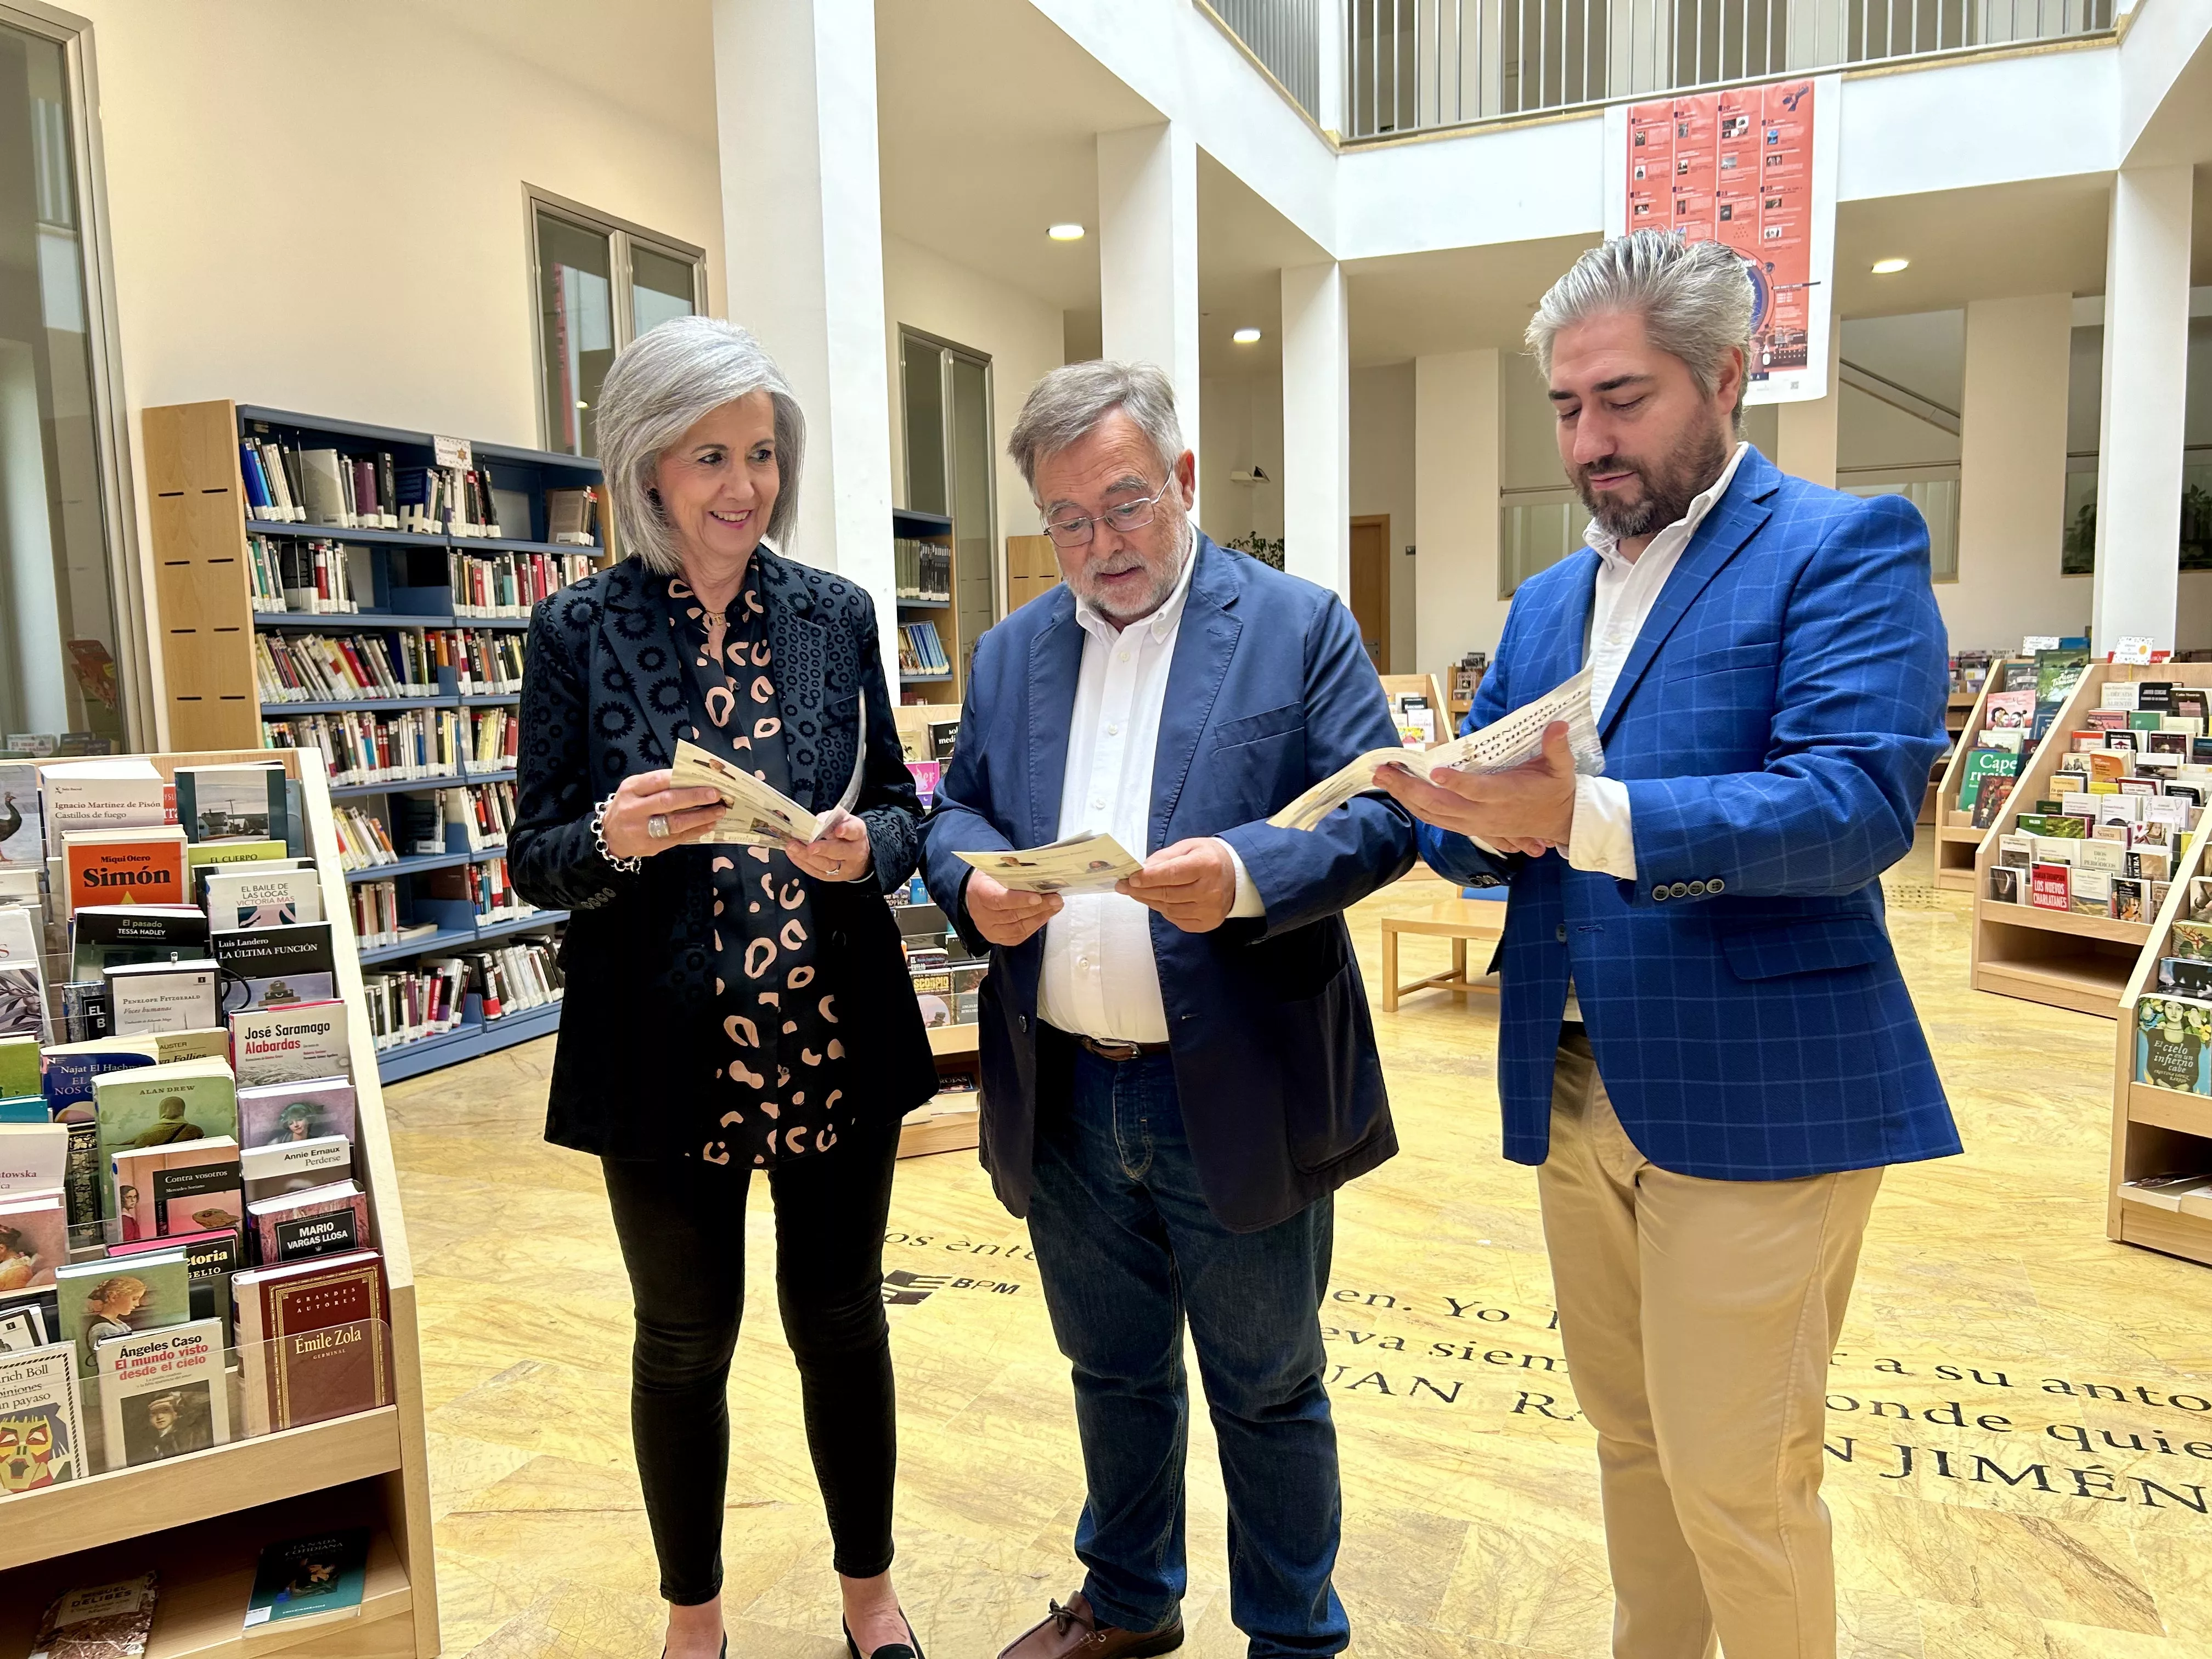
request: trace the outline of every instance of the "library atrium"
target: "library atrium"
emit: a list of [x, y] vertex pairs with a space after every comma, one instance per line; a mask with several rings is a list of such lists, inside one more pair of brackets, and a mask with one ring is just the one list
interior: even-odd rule
[[0, 0], [0, 1656], [1197, 1659], [2212, 1659], [2212, 39], [2210, 0]]

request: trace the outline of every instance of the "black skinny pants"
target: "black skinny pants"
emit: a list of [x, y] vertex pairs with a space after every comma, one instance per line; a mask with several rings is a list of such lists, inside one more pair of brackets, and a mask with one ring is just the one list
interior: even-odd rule
[[[665, 1601], [687, 1607], [714, 1599], [722, 1583], [720, 1548], [731, 1436], [726, 1388], [743, 1310], [744, 1218], [750, 1171], [691, 1159], [606, 1159], [602, 1165], [635, 1307], [632, 1402], [633, 1437]], [[891, 1515], [896, 1455], [894, 1382], [882, 1295], [882, 1244], [898, 1142], [896, 1122], [854, 1130], [833, 1149], [772, 1168], [768, 1177], [775, 1212], [778, 1296], [785, 1333], [799, 1370], [807, 1437], [842, 1575], [866, 1578], [887, 1571], [892, 1560]]]

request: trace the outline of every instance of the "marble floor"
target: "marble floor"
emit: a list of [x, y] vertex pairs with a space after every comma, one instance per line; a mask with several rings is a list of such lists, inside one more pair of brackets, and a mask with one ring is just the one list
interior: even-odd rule
[[[2212, 1659], [2212, 1278], [2203, 1267], [2106, 1242], [2103, 1231], [2112, 1027], [2106, 1022], [1966, 991], [1966, 904], [1925, 887], [1925, 852], [1893, 873], [1891, 926], [1963, 1125], [1966, 1156], [1894, 1171], [1875, 1216], [1850, 1318], [1834, 1361], [1826, 1495], [1837, 1518], [1846, 1659]], [[1415, 1659], [1601, 1659], [1610, 1617], [1590, 1437], [1561, 1369], [1530, 1171], [1497, 1158], [1493, 1006], [1430, 993], [1376, 1020], [1405, 1152], [1341, 1195], [1328, 1328], [1346, 1497], [1340, 1583], [1359, 1653]], [[393, 1087], [387, 1094], [418, 1280], [446, 1651], [487, 1659], [655, 1654], [660, 1610], [626, 1420], [627, 1289], [592, 1163], [539, 1142], [550, 1040]], [[938, 1659], [983, 1659], [1080, 1582], [1067, 1544], [1083, 1491], [1064, 1365], [1054, 1348], [1022, 1228], [997, 1206], [970, 1152], [901, 1165], [886, 1259], [911, 1297], [890, 1310], [901, 1388], [900, 1583], [917, 1632]], [[750, 1221], [752, 1318], [733, 1377], [727, 1583], [733, 1653], [825, 1659], [842, 1650], [828, 1544], [802, 1437], [794, 1374], [774, 1316], [768, 1205]], [[1188, 1654], [1214, 1659], [1242, 1653], [1224, 1595], [1223, 1501], [1201, 1413], [1193, 1419]], [[1440, 884], [1406, 883], [1362, 906], [1352, 920], [1371, 993], [1381, 915], [1443, 895]], [[1442, 968], [1445, 945], [1408, 941], [1406, 977]]]

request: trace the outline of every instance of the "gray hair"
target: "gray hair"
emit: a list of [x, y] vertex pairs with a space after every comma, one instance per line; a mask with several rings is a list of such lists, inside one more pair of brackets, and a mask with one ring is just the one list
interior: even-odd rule
[[681, 569], [677, 542], [653, 495], [653, 476], [661, 454], [703, 416], [723, 405], [764, 389], [772, 398], [779, 477], [778, 493], [765, 533], [781, 551], [796, 523], [805, 444], [805, 420], [792, 389], [772, 359], [749, 331], [725, 320], [694, 315], [670, 319], [636, 338], [618, 354], [600, 386], [596, 426], [607, 487], [619, 532], [649, 569], [670, 575]]
[[1741, 425], [1743, 388], [1747, 386], [1753, 291], [1743, 258], [1720, 241], [1688, 241], [1671, 231], [1640, 229], [1607, 240], [1583, 253], [1545, 295], [1526, 331], [1525, 342], [1542, 373], [1549, 376], [1553, 338], [1561, 329], [1600, 314], [1630, 312], [1642, 315], [1650, 343], [1684, 362], [1704, 394], [1712, 395], [1729, 350], [1742, 350], [1745, 374], [1733, 415]]
[[1101, 360], [1063, 365], [1046, 374], [1029, 392], [1009, 439], [1008, 452], [1034, 494], [1037, 464], [1086, 437], [1115, 409], [1122, 410], [1149, 439], [1164, 468], [1171, 471], [1185, 450], [1171, 381], [1155, 364]]

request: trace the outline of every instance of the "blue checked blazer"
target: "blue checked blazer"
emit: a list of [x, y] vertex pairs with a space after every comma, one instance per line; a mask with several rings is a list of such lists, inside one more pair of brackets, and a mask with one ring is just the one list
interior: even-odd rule
[[[1787, 477], [1753, 449], [1670, 573], [1599, 719], [1608, 775], [1626, 783], [1638, 879], [1573, 870], [1557, 852], [1535, 860], [1489, 855], [1466, 838], [1423, 826], [1420, 847], [1432, 868], [1469, 884], [1511, 884], [1501, 965], [1500, 1087], [1507, 1158], [1537, 1164], [1547, 1156], [1554, 1056], [1571, 975], [1600, 1071], [1624, 1128], [1650, 1161], [1678, 1173], [1713, 1179], [1774, 1180], [1944, 1156], [1961, 1150], [1943, 1091], [1886, 931], [1880, 873], [1910, 849], [1930, 765], [1945, 746], [1946, 634], [1931, 592], [1928, 532], [1916, 509], [1899, 497], [1856, 498]], [[1522, 584], [1467, 725], [1478, 727], [1546, 693], [1582, 665], [1598, 557], [1587, 548]]]

